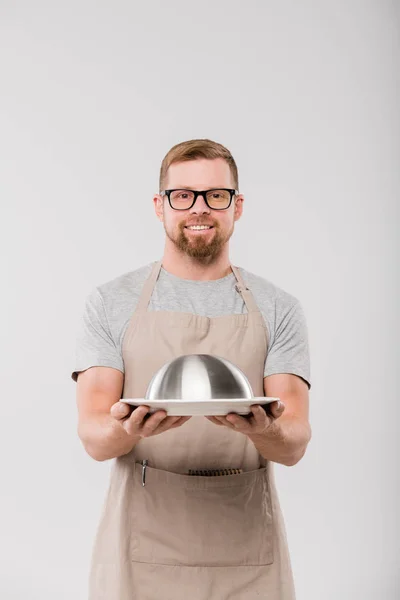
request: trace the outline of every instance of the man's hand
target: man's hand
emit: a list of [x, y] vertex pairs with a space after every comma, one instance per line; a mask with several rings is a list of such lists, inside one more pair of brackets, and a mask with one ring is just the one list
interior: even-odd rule
[[268, 407], [269, 415], [261, 405], [252, 405], [250, 414], [246, 417], [231, 413], [225, 416], [207, 416], [206, 418], [215, 424], [224, 426], [249, 436], [260, 435], [266, 434], [268, 429], [274, 421], [282, 415], [285, 409], [285, 405], [279, 401], [273, 401]]
[[191, 417], [190, 416], [182, 417], [168, 417], [165, 410], [159, 410], [150, 415], [147, 414], [150, 410], [148, 406], [140, 406], [135, 408], [124, 402], [118, 402], [111, 406], [110, 413], [112, 417], [119, 421], [125, 430], [131, 437], [144, 438], [160, 434], [166, 431], [180, 426], [187, 422]]

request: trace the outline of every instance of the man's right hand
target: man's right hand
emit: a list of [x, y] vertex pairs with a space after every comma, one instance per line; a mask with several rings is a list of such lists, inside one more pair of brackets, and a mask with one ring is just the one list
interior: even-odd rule
[[173, 428], [180, 427], [190, 419], [190, 416], [180, 417], [168, 417], [166, 410], [158, 410], [152, 414], [148, 414], [150, 410], [148, 406], [144, 406], [134, 407], [124, 402], [119, 401], [112, 405], [110, 411], [111, 416], [121, 423], [126, 432], [132, 437], [143, 438], [154, 436]]

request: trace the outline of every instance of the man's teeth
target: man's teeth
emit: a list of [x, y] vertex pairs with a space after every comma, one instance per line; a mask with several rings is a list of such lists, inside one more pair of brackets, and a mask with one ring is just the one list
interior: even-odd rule
[[187, 228], [195, 230], [198, 230], [209, 229], [212, 227], [210, 226], [188, 226]]

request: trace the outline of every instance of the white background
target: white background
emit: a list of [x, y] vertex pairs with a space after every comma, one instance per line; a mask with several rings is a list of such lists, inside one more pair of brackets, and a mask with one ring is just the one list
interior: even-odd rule
[[398, 1], [256, 1], [80, 2], [16, 2], [0, 0], [0, 127], [2, 324], [1, 333], [1, 427], [0, 597], [4, 600], [84, 600], [92, 545], [107, 485], [111, 462], [97, 463], [85, 453], [76, 433], [75, 384], [69, 376], [74, 368], [75, 336], [85, 297], [93, 287], [162, 256], [164, 232], [153, 211], [152, 196], [157, 192], [160, 162], [172, 145], [191, 138], [210, 138], [229, 147], [239, 167], [239, 191], [245, 195], [244, 213], [231, 241], [231, 260], [294, 294], [303, 304], [308, 321], [311, 355], [310, 417], [314, 435], [304, 459], [293, 468], [276, 465], [277, 484], [286, 521], [298, 600], [394, 600], [400, 597], [398, 418], [398, 352], [399, 186], [400, 14]]

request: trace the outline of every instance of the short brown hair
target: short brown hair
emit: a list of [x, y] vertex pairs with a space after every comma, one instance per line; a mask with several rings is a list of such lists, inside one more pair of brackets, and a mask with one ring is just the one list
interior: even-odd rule
[[161, 165], [159, 181], [159, 191], [161, 192], [164, 188], [164, 183], [166, 179], [167, 172], [170, 165], [174, 163], [198, 159], [199, 158], [211, 159], [222, 158], [228, 163], [232, 176], [235, 189], [239, 190], [238, 171], [236, 163], [232, 155], [228, 149], [222, 145], [209, 139], [194, 139], [179, 143], [170, 149], [164, 158]]

